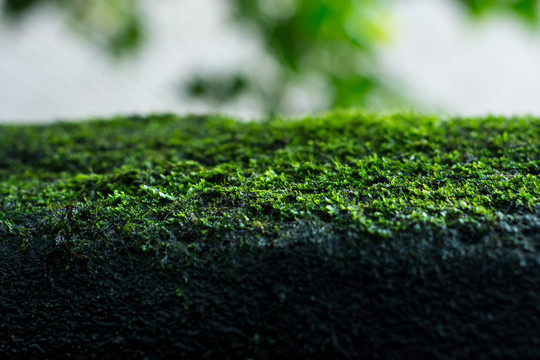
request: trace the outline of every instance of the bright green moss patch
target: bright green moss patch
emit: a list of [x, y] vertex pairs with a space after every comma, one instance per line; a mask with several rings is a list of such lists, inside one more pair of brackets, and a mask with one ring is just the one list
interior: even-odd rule
[[0, 352], [16, 359], [39, 358], [205, 358], [210, 359], [509, 358], [540, 358], [538, 342], [540, 214], [540, 121], [532, 118], [510, 119], [501, 118], [444, 120], [411, 114], [383, 115], [350, 112], [303, 119], [245, 123], [219, 117], [185, 117], [166, 115], [41, 126], [0, 126], [0, 315]]
[[165, 115], [40, 126], [0, 126], [0, 238], [4, 241], [20, 241], [22, 250], [44, 239], [69, 248], [76, 254], [90, 256], [95, 250], [120, 246], [162, 253], [174, 248], [197, 252], [200, 247], [230, 245], [283, 246], [300, 241], [333, 244], [345, 241], [361, 246], [364, 241], [389, 241], [405, 239], [437, 245], [452, 241], [465, 245], [518, 248], [529, 252], [540, 246], [540, 120], [531, 118], [508, 119], [502, 118], [444, 120], [412, 114], [387, 116], [354, 112], [339, 112], [300, 120], [275, 120], [257, 123], [245, 123], [220, 117], [180, 117]]

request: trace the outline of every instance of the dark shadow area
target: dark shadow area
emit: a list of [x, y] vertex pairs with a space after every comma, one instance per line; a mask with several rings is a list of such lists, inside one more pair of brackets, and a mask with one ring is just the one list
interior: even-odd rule
[[344, 238], [342, 245], [331, 254], [323, 245], [303, 243], [280, 248], [204, 248], [194, 258], [179, 252], [170, 255], [167, 263], [156, 263], [153, 257], [127, 249], [109, 253], [100, 261], [69, 255], [53, 245], [29, 248], [24, 254], [13, 244], [4, 245], [0, 262], [2, 322], [0, 328], [0, 352], [11, 359], [46, 358], [208, 358], [307, 359], [370, 358], [391, 359], [522, 358], [540, 358], [540, 280], [537, 275], [540, 269], [536, 254], [524, 255], [511, 249], [484, 249], [462, 246], [439, 248], [429, 245], [418, 246], [408, 241], [372, 242], [361, 247]]

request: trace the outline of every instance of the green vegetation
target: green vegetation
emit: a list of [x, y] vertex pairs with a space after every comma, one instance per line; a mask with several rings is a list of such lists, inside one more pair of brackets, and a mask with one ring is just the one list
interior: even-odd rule
[[380, 115], [357, 112], [339, 112], [297, 120], [275, 119], [246, 123], [218, 116], [180, 118], [171, 114], [37, 126], [1, 126], [0, 138], [0, 352], [14, 359], [43, 358], [178, 358], [235, 359], [296, 358], [300, 359], [417, 358], [539, 358], [538, 335], [540, 212], [540, 120], [531, 118], [442, 119], [411, 114]]
[[[407, 91], [388, 87], [375, 55], [375, 50], [380, 42], [393, 37], [400, 29], [394, 29], [389, 11], [392, 0], [227, 0], [231, 17], [231, 27], [244, 26], [244, 31], [256, 35], [255, 40], [273, 65], [270, 78], [256, 66], [250, 70], [241, 64], [209, 73], [207, 68], [202, 69], [190, 79], [182, 79], [179, 85], [180, 92], [206, 101], [214, 106], [236, 100], [239, 95], [247, 93], [251, 99], [255, 99], [262, 110], [270, 114], [290, 111], [288, 99], [293, 89], [310, 87], [314, 84], [324, 92], [329, 108], [358, 106], [380, 108], [393, 108], [414, 100], [407, 98]], [[41, 9], [54, 7], [64, 14], [58, 21], [67, 21], [76, 32], [117, 58], [124, 58], [143, 50], [145, 44], [152, 41], [152, 36], [148, 30], [148, 20], [141, 0], [0, 0], [0, 16], [15, 23], [22, 21]], [[510, 14], [528, 24], [536, 30], [539, 21], [538, 0], [454, 0], [463, 11], [463, 16], [469, 16], [474, 19], [493, 14]]]
[[367, 241], [392, 241], [405, 238], [439, 245], [448, 240], [479, 246], [499, 246], [533, 250], [540, 244], [540, 121], [532, 118], [510, 119], [497, 118], [444, 120], [412, 114], [378, 115], [354, 112], [338, 112], [327, 115], [299, 120], [275, 120], [245, 123], [217, 116], [179, 118], [173, 115], [150, 116], [146, 118], [118, 118], [106, 121], [38, 126], [3, 126], [0, 133], [0, 235], [4, 241], [19, 241], [22, 249], [45, 239], [83, 256], [95, 256], [92, 250], [128, 244], [135, 249], [163, 253], [178, 248], [196, 252], [199, 246], [233, 245], [282, 246], [301, 241], [328, 243], [342, 239], [344, 234], [360, 246]]

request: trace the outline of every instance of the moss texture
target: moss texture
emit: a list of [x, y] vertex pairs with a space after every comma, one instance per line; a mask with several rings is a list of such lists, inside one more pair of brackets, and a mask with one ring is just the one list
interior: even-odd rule
[[[431, 322], [424, 306], [444, 307], [440, 285], [473, 298], [482, 294], [455, 279], [467, 279], [488, 294], [492, 289], [504, 297], [509, 282], [532, 297], [520, 308], [539, 315], [538, 290], [531, 296], [540, 243], [540, 120], [533, 118], [442, 119], [414, 114], [381, 115], [361, 112], [338, 112], [296, 120], [275, 119], [246, 123], [219, 116], [189, 116], [161, 115], [36, 126], [0, 126], [0, 244], [3, 254], [2, 297], [11, 319], [2, 322], [0, 350], [12, 351], [15, 357], [75, 354], [98, 351], [69, 337], [78, 328], [112, 339], [99, 347], [118, 355], [167, 357], [171, 354], [208, 357], [354, 357], [367, 354], [392, 357], [381, 348], [398, 340], [399, 331], [416, 331], [416, 337], [404, 338], [401, 351], [444, 358], [441, 348], [420, 350], [410, 344], [434, 344], [427, 334], [446, 321]], [[139, 331], [128, 331], [115, 322], [102, 334], [96, 324], [86, 326], [74, 315], [64, 315], [71, 327], [51, 318], [42, 301], [61, 288], [66, 298], [79, 296], [79, 307], [68, 301], [58, 309], [70, 314], [89, 310], [84, 296], [105, 296], [107, 289], [118, 289], [109, 310], [123, 308], [122, 292], [148, 290], [152, 283], [170, 297], [168, 305], [148, 299], [152, 312], [174, 310], [174, 321], [198, 322], [199, 335], [186, 335], [175, 329], [169, 337], [142, 337]], [[410, 316], [392, 338], [392, 330], [400, 327], [386, 324], [388, 341], [369, 340], [367, 325], [352, 324], [353, 313], [368, 293]], [[508, 326], [504, 317], [483, 336], [523, 339], [524, 343], [504, 346], [496, 353], [511, 357], [515, 350], [536, 356], [540, 340], [519, 333], [501, 334]], [[37, 329], [47, 325], [70, 340], [31, 340], [23, 321], [33, 310]], [[272, 325], [271, 314], [304, 285], [308, 291], [281, 314], [298, 322], [296, 335], [290, 334], [292, 324]], [[200, 306], [218, 300], [213, 311], [224, 320], [206, 328], [221, 331], [205, 333]], [[467, 305], [456, 308], [463, 321], [449, 326], [456, 331], [450, 346], [459, 345], [459, 327], [467, 325]], [[140, 273], [139, 290], [121, 288], [129, 273]], [[391, 296], [385, 293], [403, 278], [419, 280]], [[403, 325], [416, 316], [432, 325], [410, 330]], [[430, 294], [422, 306], [420, 294], [396, 304], [396, 299], [424, 289]], [[140, 331], [167, 328], [146, 319]], [[228, 293], [229, 305], [220, 308], [218, 288]], [[14, 285], [15, 278], [24, 285], [38, 289], [30, 295]], [[362, 314], [363, 318], [387, 316], [378, 308]], [[248, 302], [257, 305], [250, 315], [237, 313]], [[206, 279], [206, 294], [189, 279]], [[332, 293], [350, 298], [351, 303], [335, 303]], [[337, 318], [325, 317], [332, 306], [342, 309]], [[478, 312], [508, 312], [510, 308], [486, 309], [479, 305]], [[17, 308], [15, 297], [27, 296], [29, 303]], [[181, 334], [185, 336], [184, 349], [172, 340]], [[315, 298], [327, 296], [327, 302], [315, 306]], [[309, 273], [326, 279], [314, 284]], [[523, 325], [523, 332], [539, 324], [534, 322]], [[144, 305], [130, 309], [144, 315]], [[211, 336], [220, 344], [212, 351]], [[477, 278], [478, 273], [493, 277], [489, 280]], [[164, 353], [153, 353], [158, 343]], [[224, 313], [236, 315], [237, 324]], [[465, 357], [479, 353], [454, 353]]]

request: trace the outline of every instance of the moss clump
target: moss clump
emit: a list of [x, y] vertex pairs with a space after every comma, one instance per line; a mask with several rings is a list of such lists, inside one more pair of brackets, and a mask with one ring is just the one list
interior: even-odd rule
[[0, 323], [0, 352], [15, 358], [178, 358], [307, 358], [311, 359], [372, 358], [539, 358], [538, 335], [540, 216], [540, 120], [532, 118], [441, 119], [413, 114], [380, 115], [357, 112], [339, 112], [296, 120], [277, 119], [245, 123], [218, 116], [180, 118], [171, 114], [41, 126], [0, 126], [0, 309], [5, 320]]
[[437, 243], [451, 240], [476, 245], [507, 246], [533, 250], [540, 244], [540, 145], [540, 121], [532, 118], [507, 119], [501, 118], [444, 120], [411, 114], [385, 116], [355, 112], [339, 113], [293, 121], [277, 119], [266, 122], [244, 123], [221, 117], [178, 117], [171, 115], [113, 119], [75, 124], [57, 124], [45, 126], [2, 126], [0, 133], [0, 233], [5, 240], [29, 243], [53, 238], [84, 253], [97, 243], [115, 247], [115, 243], [126, 243], [144, 250], [226, 243], [280, 246], [297, 241], [331, 241], [337, 233], [354, 234], [358, 242], [374, 239], [390, 241], [399, 237]]

